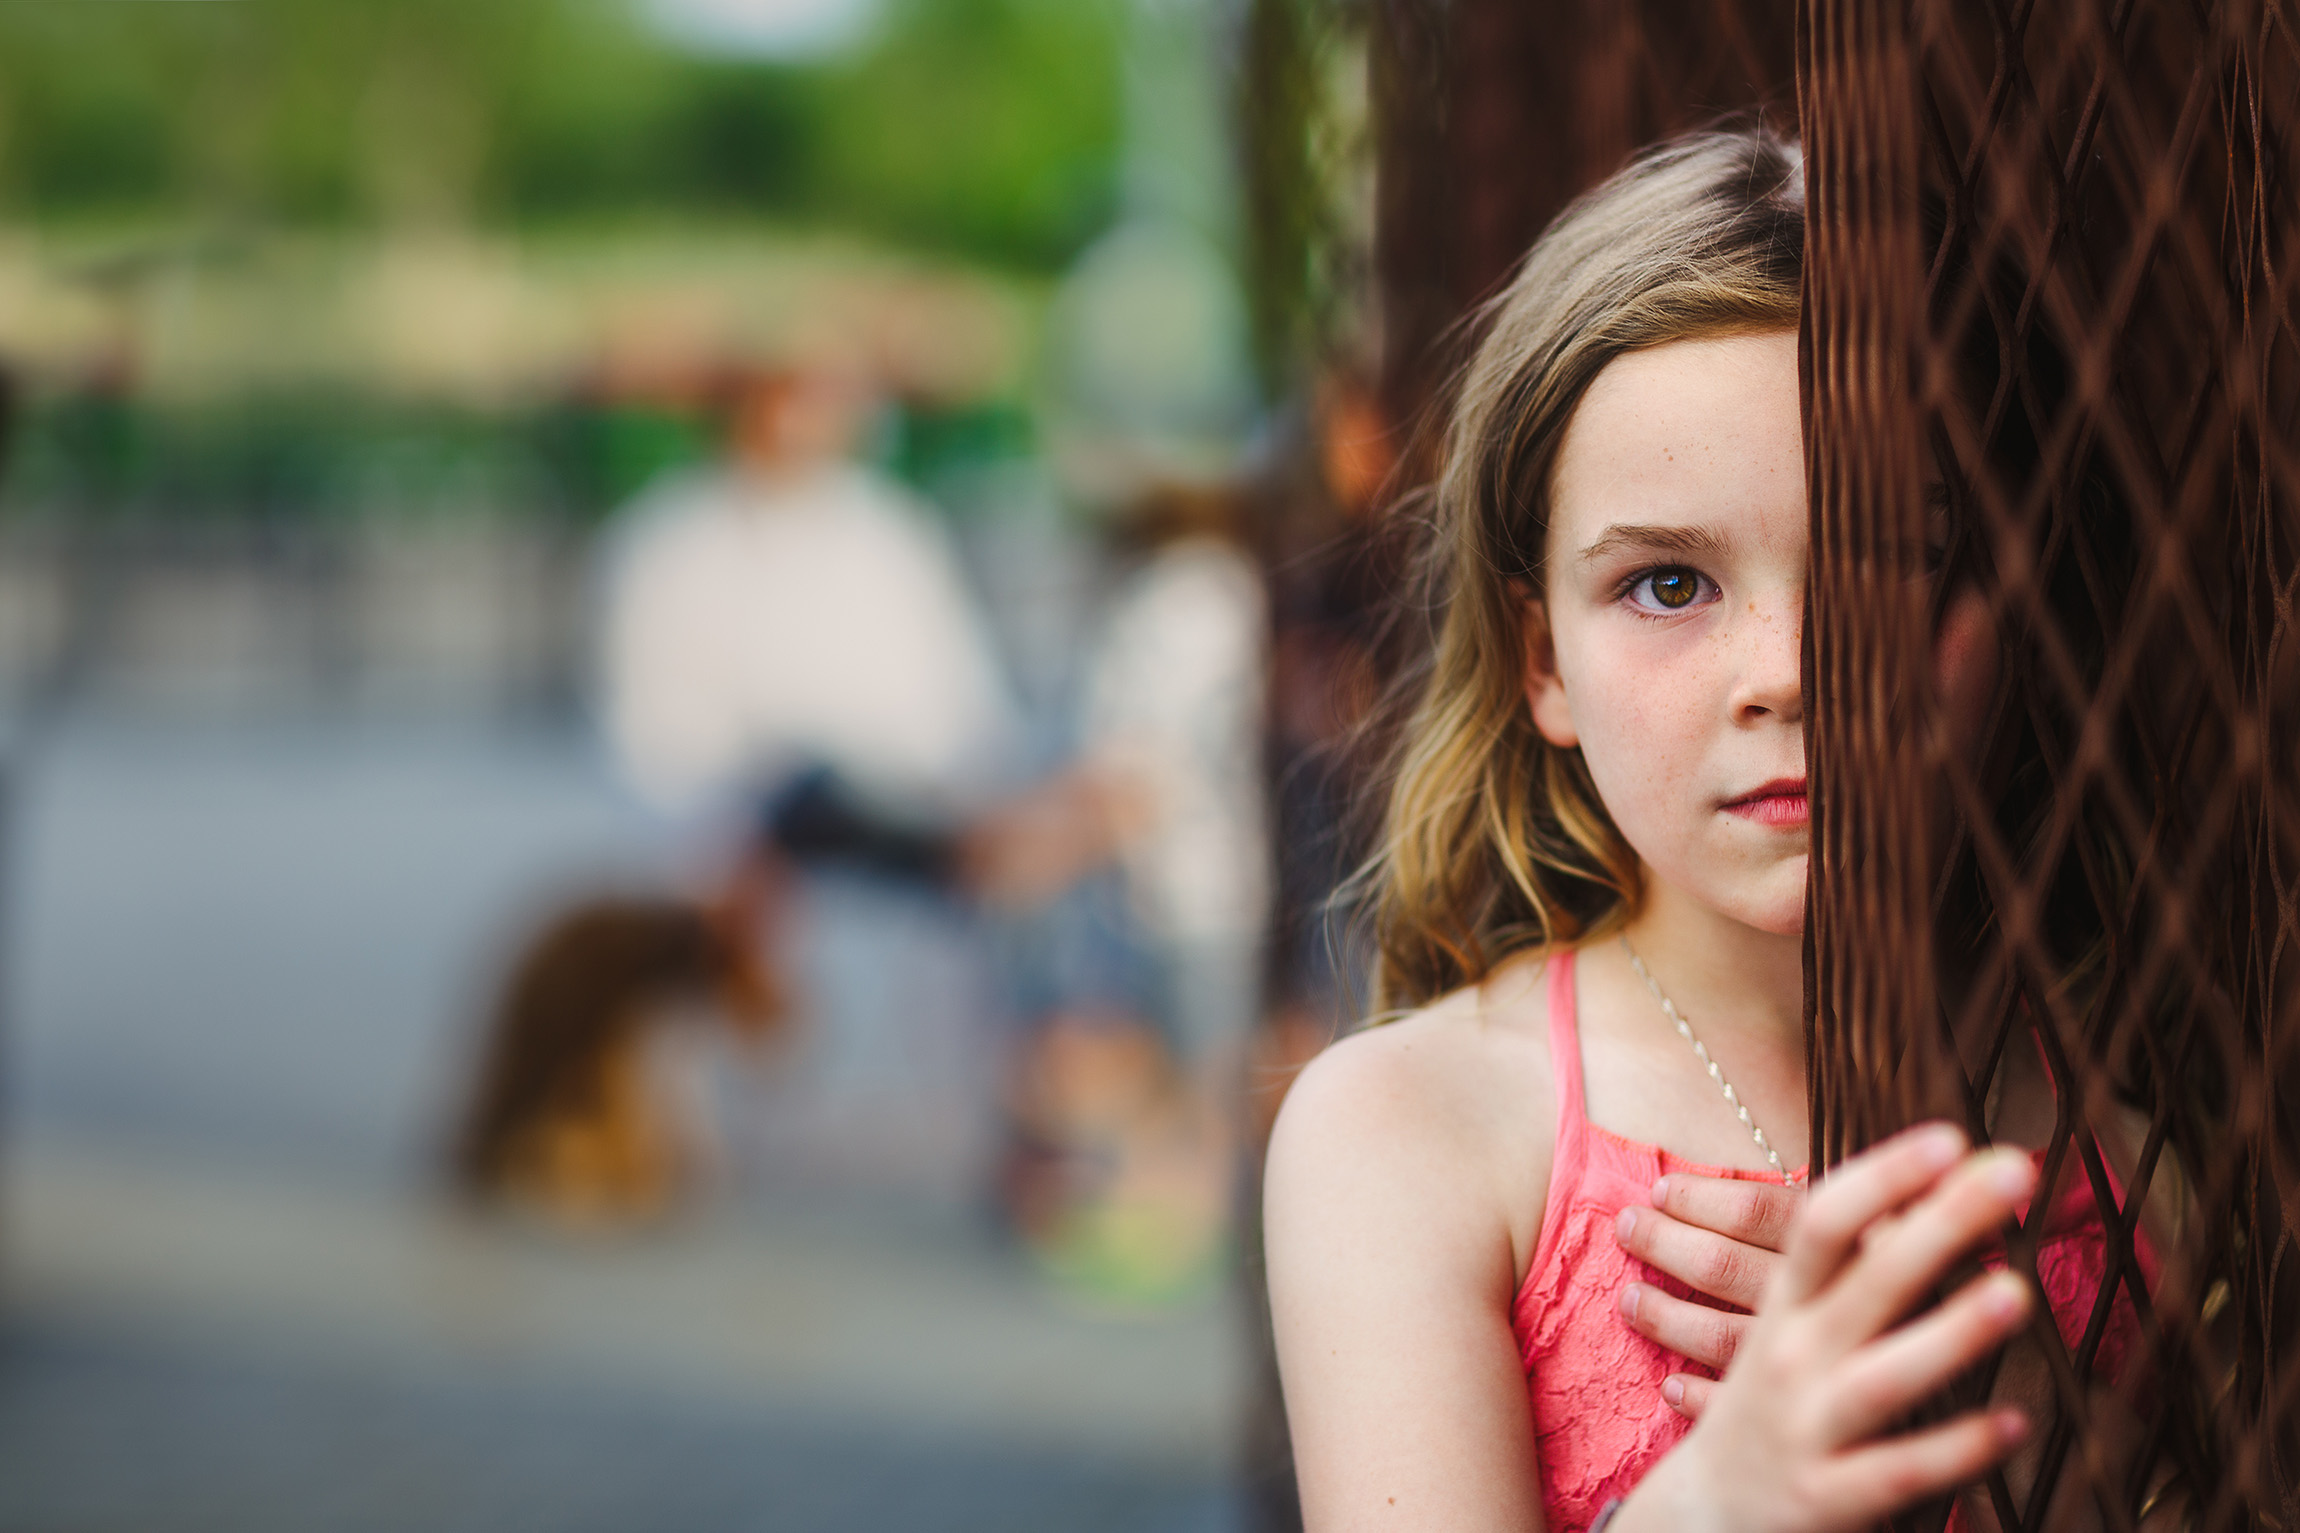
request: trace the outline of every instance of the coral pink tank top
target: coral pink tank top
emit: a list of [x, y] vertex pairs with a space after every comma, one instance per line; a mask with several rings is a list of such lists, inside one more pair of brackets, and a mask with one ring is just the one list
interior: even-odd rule
[[[1688, 1298], [1688, 1287], [1621, 1250], [1614, 1226], [1624, 1206], [1647, 1206], [1651, 1184], [1666, 1173], [1780, 1183], [1777, 1174], [1704, 1165], [1611, 1133], [1587, 1121], [1576, 1016], [1574, 952], [1563, 950], [1549, 959], [1548, 989], [1551, 1049], [1557, 1097], [1555, 1156], [1545, 1213], [1528, 1274], [1512, 1305], [1512, 1327], [1528, 1379], [1546, 1523], [1550, 1533], [1580, 1533], [1609, 1501], [1623, 1496], [1691, 1426], [1661, 1398], [1661, 1385], [1673, 1372], [1715, 1377], [1714, 1372], [1635, 1333], [1617, 1313], [1618, 1294], [1633, 1280]], [[2055, 1203], [2037, 1257], [2038, 1272], [2064, 1340], [2073, 1349], [2080, 1340], [2107, 1269], [2105, 1229], [2085, 1179], [2062, 1176], [2069, 1187]], [[2138, 1325], [2129, 1299], [2120, 1294], [2096, 1356], [2095, 1378], [2115, 1379], [2132, 1345]], [[2144, 1279], [2153, 1289], [2158, 1265], [2146, 1241], [2135, 1241]], [[2120, 1203], [2124, 1191], [2110, 1173]]]

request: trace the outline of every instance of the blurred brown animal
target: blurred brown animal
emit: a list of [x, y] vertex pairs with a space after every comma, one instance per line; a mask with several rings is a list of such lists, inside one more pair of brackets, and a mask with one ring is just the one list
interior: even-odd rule
[[681, 1004], [710, 1003], [743, 1034], [764, 1037], [786, 1013], [780, 988], [759, 961], [745, 923], [692, 902], [652, 895], [588, 899], [553, 916], [524, 946], [490, 1022], [474, 1090], [452, 1148], [452, 1178], [468, 1196], [583, 1224], [625, 1223], [663, 1213], [687, 1190], [694, 1168], [693, 1145], [673, 1120], [648, 1070], [647, 1039]]

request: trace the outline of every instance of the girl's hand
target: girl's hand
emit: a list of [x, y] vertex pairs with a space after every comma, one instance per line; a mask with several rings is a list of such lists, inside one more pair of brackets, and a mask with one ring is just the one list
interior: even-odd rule
[[1866, 1527], [1921, 1500], [1969, 1483], [2010, 1454], [2028, 1433], [2027, 1420], [2015, 1409], [1982, 1410], [1895, 1436], [1888, 1429], [2021, 1328], [2031, 1302], [2025, 1282], [2005, 1272], [1973, 1280], [1933, 1311], [1898, 1325], [1943, 1279], [1954, 1261], [1993, 1234], [2034, 1189], [2035, 1166], [2017, 1150], [1967, 1155], [1963, 1136], [1945, 1124], [1905, 1133], [1836, 1169], [1800, 1211], [1725, 1378], [1716, 1385], [1691, 1433], [1640, 1484], [1613, 1525], [1622, 1533], [1648, 1529], [1829, 1533]]
[[[1679, 1174], [1660, 1178], [1650, 1191], [1651, 1208], [1625, 1208], [1615, 1228], [1623, 1249], [1706, 1296], [1753, 1312], [1773, 1275], [1804, 1190], [1759, 1182]], [[1752, 1318], [1680, 1299], [1648, 1284], [1631, 1284], [1620, 1297], [1620, 1311], [1631, 1328], [1673, 1351], [1721, 1372], [1730, 1365]], [[1697, 1417], [1714, 1382], [1691, 1375], [1673, 1375], [1665, 1392], [1670, 1403], [1688, 1417]]]

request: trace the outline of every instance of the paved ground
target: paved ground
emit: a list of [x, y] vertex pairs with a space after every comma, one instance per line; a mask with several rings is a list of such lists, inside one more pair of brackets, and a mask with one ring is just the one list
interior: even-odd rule
[[[516, 915], [572, 875], [658, 858], [653, 832], [609, 791], [579, 740], [564, 734], [355, 726], [166, 727], [72, 725], [27, 758], [16, 799], [8, 929], [8, 1135], [0, 1171], [0, 1529], [1224, 1528], [1238, 1358], [1228, 1314], [1217, 1301], [1151, 1315], [1096, 1314], [1051, 1289], [957, 1202], [922, 1184], [775, 1183], [648, 1240], [582, 1243], [467, 1221], [442, 1208], [421, 1175], [478, 986]], [[906, 1067], [938, 1076], [937, 1057], [890, 1035], [844, 1051], [825, 1082]], [[912, 935], [931, 973], [935, 935]]]
[[844, 1423], [766, 1402], [717, 1404], [567, 1383], [546, 1373], [336, 1366], [147, 1338], [17, 1327], [0, 1337], [0, 1529], [214, 1533], [301, 1529], [500, 1533], [504, 1530], [878, 1530], [1108, 1530], [1112, 1533], [1220, 1533], [1236, 1523], [1221, 1487], [1079, 1452], [1034, 1451], [871, 1424]]

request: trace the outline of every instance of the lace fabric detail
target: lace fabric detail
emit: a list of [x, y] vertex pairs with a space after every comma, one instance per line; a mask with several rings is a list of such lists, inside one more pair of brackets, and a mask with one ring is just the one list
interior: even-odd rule
[[1661, 1398], [1661, 1385], [1674, 1372], [1714, 1378], [1715, 1373], [1633, 1332], [1617, 1312], [1618, 1295], [1630, 1282], [1643, 1282], [1681, 1298], [1692, 1298], [1689, 1288], [1621, 1250], [1613, 1229], [1622, 1207], [1645, 1202], [1651, 1183], [1662, 1174], [1689, 1173], [1778, 1182], [1778, 1176], [1701, 1165], [1591, 1129], [1591, 1152], [1581, 1185], [1561, 1201], [1554, 1187], [1537, 1259], [1513, 1305], [1513, 1327], [1528, 1380], [1547, 1527], [1559, 1533], [1587, 1528], [1608, 1500], [1623, 1496], [1691, 1426]]
[[[1631, 1331], [1617, 1310], [1619, 1293], [1634, 1281], [1686, 1299], [1689, 1288], [1621, 1250], [1614, 1225], [1623, 1207], [1645, 1205], [1653, 1181], [1665, 1174], [1691, 1174], [1781, 1184], [1779, 1174], [1703, 1165], [1592, 1126], [1586, 1119], [1574, 1009], [1573, 953], [1563, 951], [1549, 961], [1551, 1040], [1559, 1101], [1555, 1166], [1534, 1259], [1512, 1306], [1512, 1326], [1528, 1381], [1546, 1524], [1552, 1533], [1582, 1533], [1609, 1501], [1624, 1496], [1691, 1427], [1661, 1398], [1661, 1385], [1674, 1372], [1714, 1378], [1716, 1373]], [[2072, 1348], [2082, 1337], [2106, 1271], [2106, 1233], [2088, 1187], [2080, 1179], [2057, 1196], [2038, 1250], [2037, 1269], [2059, 1329]], [[2116, 1379], [2138, 1333], [2131, 1300], [2120, 1294], [2101, 1344], [2095, 1378]], [[2157, 1265], [2145, 1242], [2137, 1242], [2145, 1282], [2154, 1287]]]

